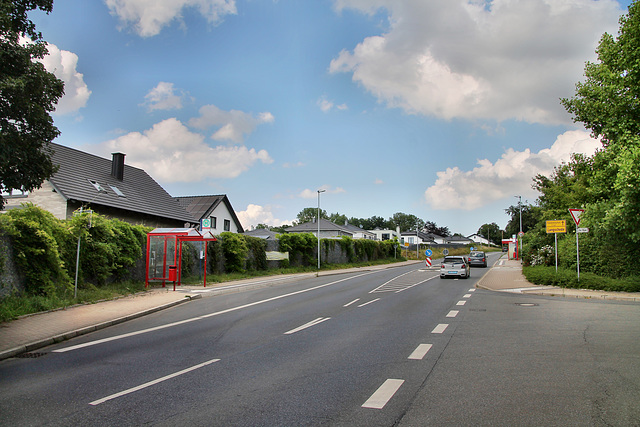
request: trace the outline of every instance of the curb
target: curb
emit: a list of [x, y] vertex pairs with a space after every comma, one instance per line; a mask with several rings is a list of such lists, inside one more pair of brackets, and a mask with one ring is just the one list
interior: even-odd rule
[[30, 352], [37, 349], [68, 340], [72, 338], [86, 334], [134, 319], [166, 309], [170, 308], [175, 306], [192, 300], [201, 298], [201, 295], [186, 295], [183, 299], [145, 310], [112, 320], [70, 331], [50, 338], [44, 339], [0, 352], [0, 360], [2, 360], [17, 356], [21, 354]]

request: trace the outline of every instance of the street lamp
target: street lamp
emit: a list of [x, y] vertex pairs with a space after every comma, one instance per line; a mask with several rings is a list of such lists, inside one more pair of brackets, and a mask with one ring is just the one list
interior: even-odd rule
[[521, 259], [522, 247], [522, 211], [521, 196], [519, 195], [517, 196], [513, 196], [519, 198], [519, 203], [518, 201], [519, 206], [520, 222], [520, 228], [518, 236], [520, 244], [519, 247], [519, 254], [518, 258]]
[[318, 253], [318, 262], [317, 267], [319, 271], [320, 268], [320, 193], [327, 191], [325, 190], [317, 190], [318, 199], [317, 216], [317, 227]]

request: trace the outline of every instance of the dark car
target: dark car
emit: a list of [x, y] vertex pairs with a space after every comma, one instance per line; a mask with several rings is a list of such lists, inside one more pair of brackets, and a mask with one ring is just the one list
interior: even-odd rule
[[475, 251], [471, 252], [468, 259], [469, 261], [470, 266], [476, 266], [487, 267], [487, 257], [485, 252], [481, 251]]

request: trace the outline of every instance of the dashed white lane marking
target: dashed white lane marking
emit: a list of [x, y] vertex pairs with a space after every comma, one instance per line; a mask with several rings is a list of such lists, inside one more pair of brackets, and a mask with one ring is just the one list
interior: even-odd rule
[[467, 291], [469, 292], [474, 292], [477, 290], [474, 288], [472, 288]]
[[462, 297], [465, 298], [470, 298], [471, 296], [471, 294], [466, 294]]
[[361, 299], [359, 298], [356, 299], [344, 305], [343, 307], [347, 307], [355, 303]]
[[455, 304], [458, 306], [462, 306], [466, 304], [466, 301], [462, 300], [460, 301], [459, 301]]
[[427, 353], [431, 348], [433, 344], [420, 344], [411, 354], [408, 358], [408, 359], [415, 360], [422, 360]]
[[363, 408], [382, 409], [398, 390], [405, 380], [395, 379], [387, 379], [376, 391], [362, 406]]
[[376, 298], [376, 299], [369, 301], [365, 303], [361, 304], [357, 306], [358, 308], [363, 307], [369, 304], [376, 302], [380, 300], [380, 298]]
[[200, 368], [216, 362], [221, 359], [213, 359], [208, 361], [160, 378], [143, 384], [103, 398], [93, 401], [88, 404], [95, 406], [110, 400], [135, 392], [159, 383], [167, 380], [187, 373]]
[[321, 317], [312, 321], [284, 333], [285, 334], [289, 335], [300, 331], [316, 325], [328, 320], [330, 320], [330, 317], [325, 318]]
[[64, 348], [53, 350], [53, 352], [65, 352], [79, 349], [91, 346], [138, 335], [176, 326], [236, 311], [273, 301], [327, 287], [349, 280], [375, 273], [376, 272], [367, 272], [354, 276], [345, 278], [328, 283], [305, 289], [289, 293], [231, 308], [216, 312], [163, 325], [137, 331], [85, 343]]
[[443, 333], [446, 329], [448, 326], [448, 324], [439, 324], [433, 329], [432, 333], [437, 334]]
[[451, 318], [456, 317], [458, 315], [459, 311], [457, 310], [451, 310], [446, 316], [446, 317]]

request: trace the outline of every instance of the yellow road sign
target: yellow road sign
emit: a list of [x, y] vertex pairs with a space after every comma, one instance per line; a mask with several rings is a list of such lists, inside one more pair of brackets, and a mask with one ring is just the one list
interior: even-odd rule
[[567, 232], [566, 225], [566, 220], [548, 220], [550, 221], [546, 221], [546, 232], [549, 233], [565, 233]]

